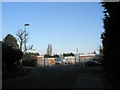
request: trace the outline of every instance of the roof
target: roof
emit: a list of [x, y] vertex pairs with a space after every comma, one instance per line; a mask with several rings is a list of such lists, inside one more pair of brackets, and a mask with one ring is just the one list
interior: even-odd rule
[[44, 58], [44, 56], [37, 56], [37, 58]]
[[90, 54], [86, 55], [80, 55], [80, 57], [93, 57], [97, 55], [95, 54]]

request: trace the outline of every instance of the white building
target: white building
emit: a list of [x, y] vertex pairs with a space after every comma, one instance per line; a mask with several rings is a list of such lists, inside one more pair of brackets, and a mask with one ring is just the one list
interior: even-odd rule
[[88, 54], [84, 55], [80, 55], [80, 62], [84, 62], [89, 61], [95, 57], [97, 55], [95, 54]]
[[52, 56], [52, 46], [53, 45], [49, 44], [47, 50], [47, 55]]

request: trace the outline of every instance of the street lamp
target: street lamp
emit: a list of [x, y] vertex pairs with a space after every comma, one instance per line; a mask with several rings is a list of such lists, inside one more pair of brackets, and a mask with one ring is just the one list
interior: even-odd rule
[[[26, 27], [30, 25], [28, 24], [24, 24], [25, 37], [29, 34], [26, 32]], [[26, 54], [27, 49], [26, 45], [27, 41], [27, 38], [25, 38], [24, 46], [25, 48], [25, 56]], [[25, 69], [25, 64], [26, 64], [24, 61], [24, 67]], [[25, 70], [26, 72], [26, 69]]]
[[24, 24], [24, 26], [29, 26], [29, 24]]
[[[25, 29], [24, 27], [25, 30], [25, 36], [29, 35], [28, 34], [26, 31], [26, 27], [30, 25], [28, 24], [24, 24]], [[27, 38], [25, 38], [25, 44], [24, 42], [25, 49], [25, 53], [27, 50], [26, 46], [27, 40]]]

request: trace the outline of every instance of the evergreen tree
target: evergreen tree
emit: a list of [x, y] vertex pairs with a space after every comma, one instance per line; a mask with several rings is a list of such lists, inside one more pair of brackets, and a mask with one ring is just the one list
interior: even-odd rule
[[[118, 87], [120, 85], [120, 70], [118, 70], [120, 67], [119, 63], [120, 64], [119, 56], [120, 46], [119, 41], [120, 43], [120, 24], [119, 26], [120, 22], [119, 24], [120, 20], [120, 15], [119, 11], [120, 3], [118, 2], [102, 2], [102, 6], [103, 6], [105, 11], [104, 12], [104, 17], [103, 21], [104, 23], [104, 27], [105, 31], [104, 32], [101, 36], [102, 40], [103, 39], [102, 41], [103, 47], [102, 51], [103, 49], [103, 65], [104, 69], [107, 73], [108, 77], [110, 77], [109, 80], [114, 83], [115, 87]], [[119, 85], [116, 85], [118, 84], [119, 82]], [[117, 81], [117, 84], [116, 83]]]
[[17, 43], [17, 41], [15, 37], [13, 35], [9, 34], [4, 38], [6, 39], [3, 39], [3, 42], [9, 46], [13, 47], [14, 49], [14, 47], [17, 48], [19, 47]]

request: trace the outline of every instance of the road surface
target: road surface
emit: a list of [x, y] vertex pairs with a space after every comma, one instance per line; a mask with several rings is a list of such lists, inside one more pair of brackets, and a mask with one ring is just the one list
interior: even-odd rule
[[101, 68], [99, 67], [86, 67], [82, 65], [68, 65], [64, 66], [56, 65], [57, 66], [47, 67], [36, 67], [32, 69], [29, 75], [22, 77], [16, 78], [5, 80], [3, 80], [2, 86], [3, 90], [5, 88], [105, 88], [106, 86], [104, 80], [103, 76], [102, 78]]

